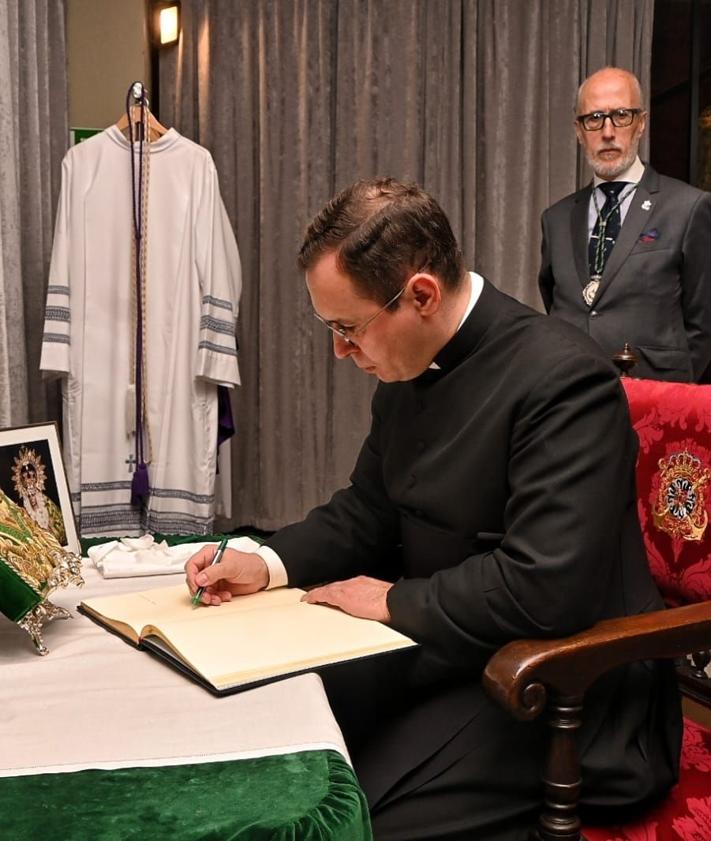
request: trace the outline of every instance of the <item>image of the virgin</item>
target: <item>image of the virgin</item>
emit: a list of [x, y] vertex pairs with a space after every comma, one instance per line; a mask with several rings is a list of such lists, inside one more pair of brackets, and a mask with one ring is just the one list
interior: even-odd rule
[[13, 458], [11, 470], [12, 487], [15, 500], [21, 506], [37, 525], [53, 534], [61, 545], [66, 545], [66, 533], [62, 513], [57, 501], [56, 481], [52, 470], [48, 447], [46, 441], [36, 441], [20, 446]]

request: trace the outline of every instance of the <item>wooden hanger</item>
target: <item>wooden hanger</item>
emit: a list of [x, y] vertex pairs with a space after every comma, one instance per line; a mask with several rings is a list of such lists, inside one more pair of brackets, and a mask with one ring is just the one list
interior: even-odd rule
[[[148, 109], [148, 143], [153, 142], [165, 134], [169, 130], [159, 122]], [[124, 112], [115, 124], [120, 131], [127, 135], [129, 128], [128, 117]], [[136, 104], [131, 106], [131, 117], [134, 124], [140, 124], [140, 105]]]

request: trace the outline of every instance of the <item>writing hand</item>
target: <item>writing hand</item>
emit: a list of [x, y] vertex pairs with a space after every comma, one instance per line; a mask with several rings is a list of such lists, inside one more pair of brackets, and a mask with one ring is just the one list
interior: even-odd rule
[[246, 553], [227, 548], [218, 564], [210, 566], [217, 548], [217, 543], [202, 548], [188, 560], [185, 566], [187, 587], [193, 596], [200, 587], [205, 587], [201, 600], [204, 604], [217, 606], [237, 595], [253, 593], [265, 588], [269, 582], [269, 576], [266, 564], [260, 556], [253, 553]]
[[372, 619], [385, 623], [389, 622], [391, 617], [387, 605], [386, 596], [393, 583], [364, 576], [360, 576], [347, 580], [335, 582], [311, 589], [302, 597], [302, 601], [315, 604], [325, 604], [337, 607], [351, 615], [362, 618]]

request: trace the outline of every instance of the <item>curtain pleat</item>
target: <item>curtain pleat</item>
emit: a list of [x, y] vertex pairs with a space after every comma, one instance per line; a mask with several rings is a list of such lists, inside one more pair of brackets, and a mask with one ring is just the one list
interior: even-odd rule
[[48, 267], [51, 252], [54, 212], [59, 189], [62, 157], [67, 148], [68, 128], [65, 16], [65, 0], [8, 0], [0, 4], [0, 271], [0, 427], [60, 418], [60, 400], [56, 385], [45, 385], [38, 374]]
[[308, 295], [294, 259], [307, 224], [328, 198], [355, 178], [388, 175], [418, 181], [438, 199], [450, 217], [468, 262], [501, 289], [540, 309], [537, 287], [541, 210], [590, 178], [572, 131], [577, 86], [590, 72], [612, 63], [632, 69], [649, 89], [653, 0], [257, 0], [183, 0], [183, 35], [179, 49], [160, 58], [160, 119], [210, 149], [216, 161], [225, 203], [236, 230], [243, 263], [244, 289], [239, 328], [243, 384], [234, 397], [238, 428], [233, 457], [234, 523], [272, 529], [299, 518], [346, 482], [367, 428], [374, 382], [350, 365], [335, 362], [328, 333], [313, 320]]
[[0, 87], [0, 425], [9, 425], [26, 420], [28, 404], [25, 354], [15, 350], [24, 346], [24, 318], [22, 302], [20, 237], [19, 160], [16, 125], [17, 103], [18, 40], [17, 35], [17, 4], [0, 4], [0, 80], [7, 80]]

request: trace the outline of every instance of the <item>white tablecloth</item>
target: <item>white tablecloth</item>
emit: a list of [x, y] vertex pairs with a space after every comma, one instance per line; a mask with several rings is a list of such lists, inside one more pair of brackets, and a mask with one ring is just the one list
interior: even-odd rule
[[348, 757], [341, 732], [330, 710], [320, 678], [312, 673], [219, 699], [145, 652], [136, 649], [75, 611], [81, 599], [180, 583], [181, 575], [105, 580], [91, 566], [84, 566], [85, 587], [56, 591], [50, 600], [72, 611], [71, 620], [56, 620], [45, 627], [44, 639], [51, 652], [43, 658], [37, 655], [28, 635], [0, 614], [0, 776], [80, 770], [86, 768], [114, 768], [216, 761], [310, 750], [333, 749]]

